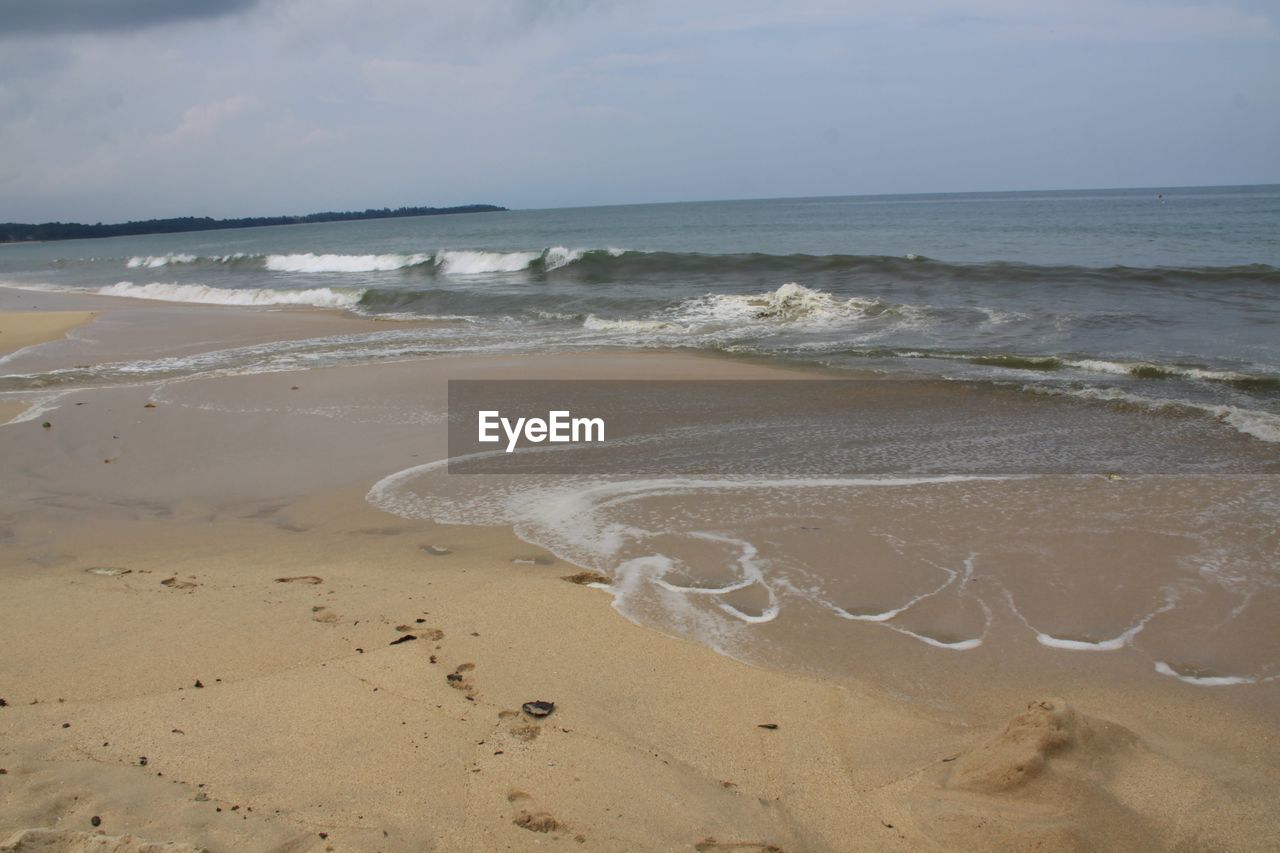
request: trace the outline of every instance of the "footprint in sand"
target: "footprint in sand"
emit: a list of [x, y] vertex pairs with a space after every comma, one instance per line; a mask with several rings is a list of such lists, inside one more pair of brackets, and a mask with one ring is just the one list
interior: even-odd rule
[[514, 790], [509, 793], [507, 798], [509, 803], [516, 804], [529, 803], [530, 807], [520, 808], [513, 819], [515, 825], [527, 830], [535, 832], [548, 833], [568, 828], [566, 825], [549, 813], [532, 809], [531, 796], [523, 791]]
[[281, 577], [275, 579], [275, 583], [298, 583], [316, 585], [323, 583], [323, 578], [313, 575], [304, 575], [300, 576]]
[[171, 589], [182, 590], [194, 590], [198, 585], [192, 581], [180, 580], [176, 576], [161, 580], [160, 584]]
[[529, 742], [537, 738], [542, 728], [537, 724], [524, 721], [519, 711], [504, 710], [498, 713], [499, 720], [510, 723], [506, 730], [508, 734], [520, 741]]
[[312, 607], [312, 621], [328, 624], [334, 624], [340, 621], [341, 617], [337, 614], [330, 611], [324, 606], [317, 605]]
[[475, 663], [462, 663], [455, 670], [447, 675], [446, 679], [449, 685], [455, 689], [463, 691], [470, 697], [475, 693], [476, 689], [474, 684], [467, 675], [475, 669]]

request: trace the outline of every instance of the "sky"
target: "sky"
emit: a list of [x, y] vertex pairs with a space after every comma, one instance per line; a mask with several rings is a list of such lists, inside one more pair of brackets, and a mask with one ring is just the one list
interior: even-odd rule
[[1280, 183], [1280, 4], [1270, 0], [1044, 0], [631, 0], [0, 0], [0, 221], [108, 221], [184, 215], [227, 217], [402, 206], [483, 203], [529, 208], [692, 200], [894, 193]]

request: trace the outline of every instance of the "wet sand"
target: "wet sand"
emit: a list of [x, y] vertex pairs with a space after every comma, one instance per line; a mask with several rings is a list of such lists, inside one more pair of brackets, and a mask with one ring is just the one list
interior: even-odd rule
[[[139, 839], [226, 850], [535, 849], [554, 842], [585, 850], [1112, 849], [1273, 849], [1280, 841], [1274, 806], [1280, 791], [1280, 753], [1272, 684], [1215, 690], [1150, 675], [1150, 662], [1104, 652], [1070, 655], [1037, 643], [1029, 630], [960, 658], [886, 631], [869, 631], [856, 639], [870, 665], [844, 674], [750, 665], [619, 617], [606, 591], [563, 580], [582, 571], [499, 527], [449, 526], [379, 512], [364, 497], [378, 479], [442, 454], [445, 379], [517, 377], [780, 378], [793, 371], [704, 356], [656, 352], [454, 358], [69, 391], [38, 421], [0, 427], [0, 699], [0, 849], [36, 849], [48, 827], [57, 849], [85, 849], [83, 832], [128, 838], [117, 849], [143, 849]], [[216, 335], [244, 338], [213, 318], [245, 315], [247, 325], [346, 323], [322, 312], [231, 312], [165, 308]], [[1025, 595], [1036, 618], [1052, 629], [1054, 596], [1105, 597], [1094, 585]], [[107, 325], [94, 346], [113, 358], [138, 343]], [[141, 314], [120, 307], [117, 329], [145, 328]], [[535, 699], [556, 703], [541, 720], [521, 709]], [[23, 354], [46, 362], [90, 356], [54, 351]]]

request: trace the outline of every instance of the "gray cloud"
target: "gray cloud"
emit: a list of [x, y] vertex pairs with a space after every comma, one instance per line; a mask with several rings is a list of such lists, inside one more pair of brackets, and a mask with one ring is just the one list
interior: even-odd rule
[[[0, 31], [29, 33], [0, 44], [0, 221], [111, 221], [192, 214], [242, 216], [270, 212], [492, 201], [514, 207], [855, 193], [1252, 183], [1280, 181], [1275, 151], [1280, 149], [1280, 17], [1264, 0], [1074, 0], [1069, 4], [1029, 4], [1022, 0], [648, 0], [330, 0], [114, 1], [99, 0], [93, 31], [53, 36], [52, 11], [72, 8], [71, 0], [45, 0], [39, 27], [31, 17], [38, 2], [0, 0]], [[146, 25], [218, 14], [155, 36]]]
[[73, 33], [136, 29], [150, 26], [191, 20], [215, 18], [246, 10], [258, 4], [259, 0], [0, 0], [0, 37], [27, 34]]

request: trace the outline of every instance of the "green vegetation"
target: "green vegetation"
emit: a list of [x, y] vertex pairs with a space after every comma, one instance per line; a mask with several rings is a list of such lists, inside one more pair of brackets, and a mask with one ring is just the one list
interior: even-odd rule
[[94, 238], [241, 228], [310, 223], [504, 211], [504, 207], [481, 204], [439, 208], [431, 207], [412, 207], [369, 209], [363, 211], [323, 212], [299, 216], [250, 217], [235, 219], [214, 219], [207, 217], [184, 217], [94, 225], [55, 222], [38, 224], [0, 223], [0, 243]]

